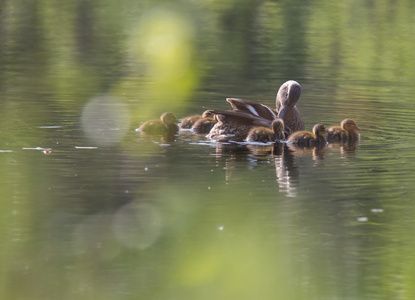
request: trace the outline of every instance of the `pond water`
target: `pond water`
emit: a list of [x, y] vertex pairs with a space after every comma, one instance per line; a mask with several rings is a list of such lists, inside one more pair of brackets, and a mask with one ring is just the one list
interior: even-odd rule
[[[358, 2], [305, 1], [283, 2], [261, 1], [208, 1], [153, 5], [126, 0], [118, 2], [108, 1], [69, 1], [61, 7], [59, 3], [34, 1], [26, 7], [13, 0], [0, 3], [0, 113], [1, 239], [0, 266], [2, 299], [367, 299], [413, 299], [415, 295], [414, 177], [415, 165], [415, 108], [414, 93], [415, 65], [413, 31], [414, 6], [404, 1]], [[247, 98], [272, 106], [279, 86], [291, 78], [302, 84], [302, 95], [297, 105], [309, 131], [314, 124], [338, 125], [345, 117], [353, 118], [361, 129], [359, 143], [349, 147], [333, 144], [321, 149], [301, 149], [215, 142], [187, 131], [181, 131], [172, 139], [144, 136], [134, 130], [144, 121], [158, 116], [165, 111], [174, 111], [179, 118], [208, 109], [228, 109], [227, 97]]]

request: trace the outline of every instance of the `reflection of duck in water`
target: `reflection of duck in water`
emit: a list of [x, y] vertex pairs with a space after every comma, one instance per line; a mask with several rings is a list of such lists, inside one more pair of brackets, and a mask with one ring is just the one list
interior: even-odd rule
[[320, 161], [324, 159], [327, 151], [327, 144], [308, 147], [310, 146], [287, 145], [287, 147], [285, 150], [285, 156], [289, 153], [297, 158], [302, 157], [310, 157], [310, 156], [316, 161]]
[[179, 129], [177, 124], [178, 122], [174, 113], [168, 112], [166, 112], [161, 115], [160, 119], [150, 120], [143, 123], [136, 131], [140, 131], [148, 134], [163, 135], [174, 135]]
[[275, 110], [265, 105], [248, 100], [235, 98], [226, 98], [234, 109], [225, 111], [211, 110], [215, 114], [218, 122], [209, 133], [208, 138], [215, 139], [225, 139], [227, 135], [229, 139], [242, 140], [245, 138], [252, 127], [259, 126], [270, 127], [272, 121], [278, 117], [284, 120], [286, 136], [296, 131], [304, 129], [304, 124], [301, 115], [295, 105], [299, 99], [301, 92], [301, 86], [295, 81], [290, 80], [284, 83], [280, 88], [277, 94], [276, 101], [276, 108]]
[[202, 115], [198, 115], [198, 114], [193, 115], [183, 118], [180, 123], [180, 127], [183, 129], [191, 129], [197, 121], [203, 118], [213, 118], [213, 114], [211, 114], [209, 110], [206, 110]]
[[217, 122], [217, 121], [214, 116], [210, 111], [205, 111], [202, 118], [201, 118], [194, 123], [192, 127], [192, 131], [198, 134], [206, 134], [210, 132], [210, 131]]
[[360, 136], [357, 130], [361, 130], [360, 129], [356, 124], [354, 120], [350, 119], [346, 119], [341, 122], [340, 126], [333, 126], [328, 129], [328, 141], [331, 142], [339, 142], [354, 141], [358, 141]]
[[284, 128], [284, 123], [282, 119], [275, 119], [271, 124], [271, 128], [263, 127], [255, 127], [250, 130], [246, 138], [247, 143], [248, 142], [260, 142], [264, 143], [277, 141], [285, 139]]
[[288, 141], [288, 143], [294, 145], [302, 147], [306, 147], [323, 146], [327, 143], [325, 138], [326, 132], [325, 126], [322, 124], [316, 124], [313, 128], [313, 132], [305, 131], [298, 131], [289, 136]]
[[297, 164], [296, 156], [288, 149], [286, 144], [284, 144], [283, 152], [276, 154], [274, 151], [275, 159], [275, 163], [276, 181], [278, 185], [280, 191], [286, 193], [287, 196], [292, 197], [296, 196], [299, 183], [299, 177], [300, 173], [299, 168]]

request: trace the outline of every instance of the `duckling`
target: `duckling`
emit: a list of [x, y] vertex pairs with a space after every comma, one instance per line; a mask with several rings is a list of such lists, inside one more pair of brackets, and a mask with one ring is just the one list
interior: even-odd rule
[[199, 120], [203, 118], [213, 117], [213, 114], [208, 110], [207, 110], [201, 115], [199, 115], [197, 114], [186, 117], [181, 120], [180, 127], [183, 129], [191, 129], [194, 124]]
[[269, 142], [273, 142], [277, 140], [281, 140], [285, 139], [284, 128], [284, 123], [282, 119], [277, 119], [273, 121], [271, 125], [271, 129], [266, 127], [260, 126], [262, 127], [255, 127], [250, 130], [247, 136], [246, 141], [249, 142], [261, 142], [265, 143]]
[[213, 113], [209, 111], [205, 111], [203, 115], [206, 115], [206, 117], [202, 117], [202, 118], [196, 121], [192, 127], [192, 131], [198, 134], [208, 134], [213, 127], [217, 122], [217, 121], [214, 117]]
[[160, 119], [150, 120], [143, 123], [137, 130], [145, 133], [159, 135], [174, 135], [179, 129], [178, 125], [177, 124], [178, 122], [175, 114], [170, 112], [166, 112], [161, 115]]
[[316, 124], [313, 128], [313, 132], [303, 131], [298, 131], [289, 136], [288, 141], [288, 143], [302, 147], [319, 146], [324, 145], [326, 144], [326, 140], [324, 136], [326, 135], [326, 130], [324, 125], [320, 124]]
[[343, 120], [340, 125], [341, 126], [333, 126], [328, 129], [328, 141], [331, 142], [358, 141], [360, 136], [357, 130], [361, 130], [360, 129], [356, 124], [354, 120], [348, 118], [348, 119]]

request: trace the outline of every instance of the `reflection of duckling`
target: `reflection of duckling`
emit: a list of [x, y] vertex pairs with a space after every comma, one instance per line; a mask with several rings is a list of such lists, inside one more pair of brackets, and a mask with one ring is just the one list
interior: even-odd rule
[[321, 124], [318, 124], [313, 127], [313, 134], [312, 132], [304, 131], [298, 131], [289, 136], [288, 141], [289, 143], [303, 147], [317, 146], [326, 144], [326, 140], [324, 136], [326, 135], [326, 131], [325, 126]]
[[178, 130], [179, 129], [177, 124], [178, 122], [174, 113], [168, 112], [166, 112], [161, 115], [160, 119], [150, 120], [143, 123], [138, 129], [138, 131], [142, 131], [142, 132], [150, 134], [162, 135], [166, 134], [170, 135], [174, 135]]
[[255, 127], [250, 130], [247, 136], [246, 141], [251, 142], [261, 142], [265, 143], [285, 139], [284, 128], [284, 123], [282, 119], [277, 119], [273, 121], [271, 125], [271, 129], [266, 127]]
[[207, 110], [201, 115], [193, 115], [186, 117], [181, 120], [180, 127], [183, 129], [191, 129], [194, 124], [199, 120], [203, 118], [213, 117], [213, 114], [208, 110]]
[[198, 134], [206, 134], [210, 132], [210, 131], [217, 122], [217, 120], [215, 119], [213, 114], [209, 111], [205, 111], [204, 114], [205, 115], [206, 113], [206, 117], [203, 117], [195, 122], [195, 123], [192, 127], [192, 131]]
[[340, 126], [333, 126], [328, 129], [328, 141], [331, 142], [352, 141], [358, 141], [360, 136], [357, 130], [361, 130], [360, 129], [352, 119], [346, 119], [341, 122]]

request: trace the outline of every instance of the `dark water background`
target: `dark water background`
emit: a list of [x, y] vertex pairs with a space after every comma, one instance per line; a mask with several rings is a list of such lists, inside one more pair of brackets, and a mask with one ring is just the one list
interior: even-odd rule
[[[27, 1], [0, 1], [0, 225], [0, 296], [5, 299], [415, 299], [414, 179], [415, 163], [414, 105], [415, 79], [415, 5], [410, 1], [133, 1], [129, 0]], [[159, 116], [163, 111], [173, 111], [180, 117], [209, 108], [228, 109], [225, 97], [243, 97], [273, 106], [278, 86], [292, 78], [303, 86], [298, 106], [309, 130], [316, 123], [333, 125], [350, 116], [362, 129], [360, 142], [354, 149], [331, 145], [322, 151], [307, 150], [280, 154], [265, 147], [217, 144], [183, 131], [173, 141], [143, 137], [134, 131], [142, 121]]]

